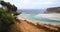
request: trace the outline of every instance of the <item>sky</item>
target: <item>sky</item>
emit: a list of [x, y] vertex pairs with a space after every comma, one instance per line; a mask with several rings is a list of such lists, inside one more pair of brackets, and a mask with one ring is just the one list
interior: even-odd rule
[[60, 5], [60, 0], [5, 0], [3, 1], [10, 2], [12, 4], [13, 4], [19, 8], [17, 9], [43, 9], [51, 7], [59, 7]]

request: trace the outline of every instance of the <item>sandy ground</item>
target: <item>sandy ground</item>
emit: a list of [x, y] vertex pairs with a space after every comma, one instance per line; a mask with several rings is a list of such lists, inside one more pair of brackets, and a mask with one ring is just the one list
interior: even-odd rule
[[16, 24], [19, 29], [19, 32], [47, 32], [45, 30], [41, 29], [38, 28], [30, 24], [25, 21], [21, 20], [20, 23], [18, 23]]

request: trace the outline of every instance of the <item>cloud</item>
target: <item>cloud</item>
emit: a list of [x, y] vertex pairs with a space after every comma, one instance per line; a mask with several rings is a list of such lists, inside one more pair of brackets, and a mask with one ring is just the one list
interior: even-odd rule
[[36, 7], [36, 9], [40, 8], [44, 8], [54, 6], [58, 6], [60, 2], [60, 0], [4, 0], [6, 1], [16, 5], [18, 8], [25, 9], [35, 9]]
[[44, 5], [50, 5], [54, 3], [50, 1], [49, 1], [37, 0], [38, 1], [34, 0], [22, 0], [22, 7], [27, 8], [25, 9], [29, 8], [33, 9], [31, 8], [40, 8]]

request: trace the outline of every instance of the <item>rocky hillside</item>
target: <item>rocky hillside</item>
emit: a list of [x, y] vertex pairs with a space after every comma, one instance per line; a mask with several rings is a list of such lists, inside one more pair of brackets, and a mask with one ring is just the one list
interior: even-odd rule
[[60, 7], [55, 7], [51, 8], [47, 8], [47, 11], [44, 13], [60, 13]]

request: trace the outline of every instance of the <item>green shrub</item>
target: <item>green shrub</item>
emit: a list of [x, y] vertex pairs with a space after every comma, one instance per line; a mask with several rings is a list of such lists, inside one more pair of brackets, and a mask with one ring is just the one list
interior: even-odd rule
[[2, 32], [4, 32], [8, 31], [10, 24], [11, 26], [14, 22], [14, 17], [10, 14], [12, 13], [7, 12], [7, 10], [5, 10], [2, 8], [0, 8], [0, 32], [4, 31]]

